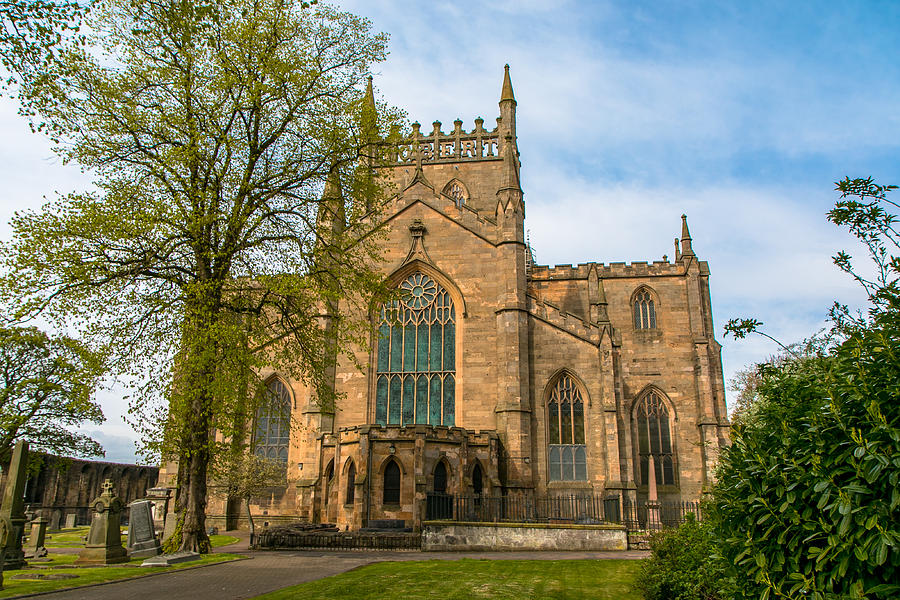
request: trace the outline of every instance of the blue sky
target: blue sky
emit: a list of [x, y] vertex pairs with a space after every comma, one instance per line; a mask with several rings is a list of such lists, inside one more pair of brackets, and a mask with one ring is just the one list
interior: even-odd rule
[[[433, 3], [359, 0], [341, 3], [345, 9], [372, 18], [375, 29], [391, 33], [390, 58], [373, 69], [378, 93], [430, 129], [430, 122], [441, 119], [447, 131], [458, 116], [470, 130], [477, 115], [492, 123], [497, 115], [503, 64], [509, 62], [518, 105], [518, 130], [528, 230], [541, 264], [657, 260], [672, 253], [673, 240], [680, 232], [680, 214], [687, 212], [696, 252], [710, 263], [713, 308], [728, 379], [739, 368], [772, 354], [775, 345], [762, 338], [737, 341], [722, 338], [722, 325], [733, 316], [753, 316], [766, 323], [766, 331], [788, 344], [825, 327], [825, 315], [833, 299], [859, 305], [862, 293], [831, 264], [830, 256], [840, 249], [860, 252], [848, 235], [824, 220], [836, 197], [833, 182], [850, 174], [900, 184], [900, 37], [900, 2], [570, 2], [522, 1]], [[43, 197], [84, 185], [84, 176], [53, 158], [46, 143], [29, 132], [8, 101], [0, 102], [0, 180], [4, 181], [0, 217], [4, 223], [15, 209], [40, 206]], [[120, 419], [125, 408], [114, 392], [101, 395], [109, 421], [96, 434], [107, 446], [109, 460], [129, 460], [133, 434]]]

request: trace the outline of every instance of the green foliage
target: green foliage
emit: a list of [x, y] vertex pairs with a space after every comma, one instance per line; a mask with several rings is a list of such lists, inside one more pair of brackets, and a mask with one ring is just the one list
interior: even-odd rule
[[688, 519], [677, 528], [663, 530], [652, 535], [650, 543], [652, 555], [643, 561], [635, 582], [635, 588], [641, 592], [645, 600], [716, 600], [722, 597], [717, 590], [722, 584], [722, 568], [715, 556], [716, 547], [710, 528], [689, 515]]
[[0, 327], [0, 440], [0, 465], [9, 465], [15, 441], [26, 440], [32, 449], [50, 453], [80, 456], [101, 456], [105, 453], [99, 443], [84, 434], [68, 430], [86, 422], [101, 423], [104, 419], [100, 406], [91, 398], [103, 370], [100, 358], [76, 341], [64, 336], [52, 337], [33, 327]]
[[[851, 256], [843, 250], [833, 257], [833, 262], [843, 271], [849, 274], [866, 290], [870, 303], [870, 317], [884, 311], [897, 311], [900, 307], [900, 235], [897, 229], [897, 216], [890, 211], [900, 208], [899, 204], [888, 197], [889, 192], [897, 189], [897, 185], [882, 185], [875, 183], [873, 177], [852, 179], [848, 177], [836, 183], [836, 188], [842, 195], [828, 215], [828, 219], [836, 225], [844, 226], [864, 245], [875, 268], [874, 276], [865, 276], [853, 265]], [[867, 325], [863, 316], [852, 314], [845, 305], [835, 303], [830, 314], [837, 327], [843, 331]]]
[[900, 319], [895, 312], [881, 315], [870, 328], [856, 332], [833, 352], [791, 360], [779, 365], [761, 365], [753, 416], [740, 421], [733, 430], [731, 447], [722, 452], [711, 516], [732, 576], [748, 598], [892, 598], [900, 594], [900, 529], [900, 487]]
[[241, 437], [263, 364], [306, 383], [323, 406], [335, 401], [328, 375], [341, 349], [369, 342], [368, 303], [384, 292], [376, 242], [380, 208], [388, 192], [373, 167], [384, 150], [381, 143], [399, 114], [384, 107], [376, 119], [363, 91], [371, 64], [385, 58], [387, 37], [370, 31], [370, 22], [328, 6], [292, 0], [159, 1], [97, 0], [87, 17], [87, 44], [70, 47], [60, 56], [58, 77], [29, 80], [25, 89], [36, 128], [50, 132], [63, 159], [76, 162], [94, 176], [95, 191], [61, 197], [39, 212], [20, 212], [12, 219], [14, 238], [3, 250], [3, 297], [18, 306], [17, 317], [43, 316], [53, 324], [75, 330], [93, 346], [110, 349], [110, 368], [137, 382], [131, 415], [151, 454], [179, 460], [177, 505], [185, 549], [208, 548], [204, 525], [208, 467], [217, 454], [229, 448], [228, 438]]
[[2, 86], [11, 86], [22, 80], [27, 81], [47, 76], [57, 59], [61, 44], [78, 32], [78, 24], [85, 8], [77, 1], [59, 0], [0, 0], [0, 64], [5, 70]]

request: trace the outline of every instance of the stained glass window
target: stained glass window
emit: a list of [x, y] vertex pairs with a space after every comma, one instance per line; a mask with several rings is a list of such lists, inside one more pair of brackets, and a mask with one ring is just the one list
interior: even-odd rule
[[635, 295], [633, 308], [634, 316], [634, 325], [635, 329], [653, 329], [657, 328], [654, 302], [649, 291], [644, 289]]
[[558, 380], [551, 393], [548, 405], [549, 479], [566, 481], [577, 480], [582, 481], [587, 480], [584, 420], [584, 404], [581, 392], [572, 377], [564, 373]]
[[254, 452], [258, 456], [277, 461], [287, 464], [290, 433], [291, 403], [290, 393], [285, 384], [279, 379], [274, 379], [267, 387], [264, 398], [257, 410], [254, 433]]
[[378, 328], [378, 345], [376, 356], [375, 423], [405, 425], [414, 423], [450, 426], [455, 426], [455, 306], [447, 290], [427, 275], [417, 271], [400, 283], [401, 298], [381, 306]]
[[675, 462], [672, 450], [669, 417], [667, 407], [658, 394], [650, 391], [639, 403], [637, 409], [637, 430], [639, 465], [638, 479], [640, 484], [645, 485], [649, 482], [649, 456], [654, 456], [655, 478], [658, 485], [675, 485]]

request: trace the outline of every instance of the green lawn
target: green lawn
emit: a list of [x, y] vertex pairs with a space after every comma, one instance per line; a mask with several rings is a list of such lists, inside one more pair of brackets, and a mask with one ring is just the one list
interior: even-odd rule
[[89, 526], [83, 526], [74, 528], [60, 530], [52, 533], [48, 532], [45, 537], [45, 545], [48, 549], [62, 547], [80, 547], [84, 545], [82, 540], [89, 532]]
[[[241, 558], [239, 555], [220, 553], [206, 555], [197, 560], [163, 568], [139, 567], [145, 559], [141, 558], [119, 565], [104, 567], [75, 567], [71, 564], [77, 559], [77, 554], [56, 554], [50, 553], [51, 562], [32, 562], [30, 568], [3, 571], [3, 588], [0, 592], [0, 599], [23, 594], [30, 594], [80, 586], [93, 583], [129, 578], [166, 570], [173, 570]], [[75, 578], [57, 580], [13, 579], [14, 576], [22, 574], [34, 576], [52, 574], [65, 574], [76, 575]]]
[[233, 536], [218, 534], [209, 536], [212, 547], [216, 548], [232, 544], [238, 542], [239, 538]]
[[324, 579], [288, 588], [258, 598], [268, 600], [302, 598], [306, 600], [336, 600], [345, 598], [356, 600], [410, 600], [422, 598], [439, 598], [443, 600], [494, 599], [524, 600], [529, 599], [554, 600], [640, 600], [640, 595], [630, 588], [639, 567], [639, 561], [625, 560], [601, 560], [531, 561], [462, 559], [458, 561], [383, 562]]

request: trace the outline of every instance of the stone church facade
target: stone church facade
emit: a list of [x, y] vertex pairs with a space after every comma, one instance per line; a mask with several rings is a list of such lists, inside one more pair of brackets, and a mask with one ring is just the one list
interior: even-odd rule
[[[354, 351], [362, 372], [347, 357], [338, 360], [333, 382], [343, 397], [332, 412], [322, 411], [303, 384], [275, 372], [265, 373], [273, 401], [257, 414], [253, 444], [256, 452], [287, 462], [290, 485], [256, 500], [252, 510], [265, 521], [302, 520], [333, 523], [353, 531], [376, 519], [401, 519], [413, 527], [422, 523], [427, 492], [470, 495], [586, 495], [642, 499], [653, 475], [662, 500], [696, 500], [711, 479], [718, 451], [727, 441], [728, 430], [720, 349], [714, 334], [706, 263], [695, 254], [684, 216], [674, 261], [544, 266], [534, 265], [524, 230], [525, 205], [519, 177], [515, 100], [507, 66], [496, 127], [487, 129], [480, 117], [469, 132], [458, 119], [446, 134], [438, 121], [427, 135], [414, 123], [411, 141], [394, 156], [389, 170], [398, 191], [386, 213], [389, 227], [383, 269], [388, 282], [405, 290], [401, 300], [373, 309], [371, 348]], [[210, 522], [235, 525], [239, 507], [211, 496], [209, 511]]]

